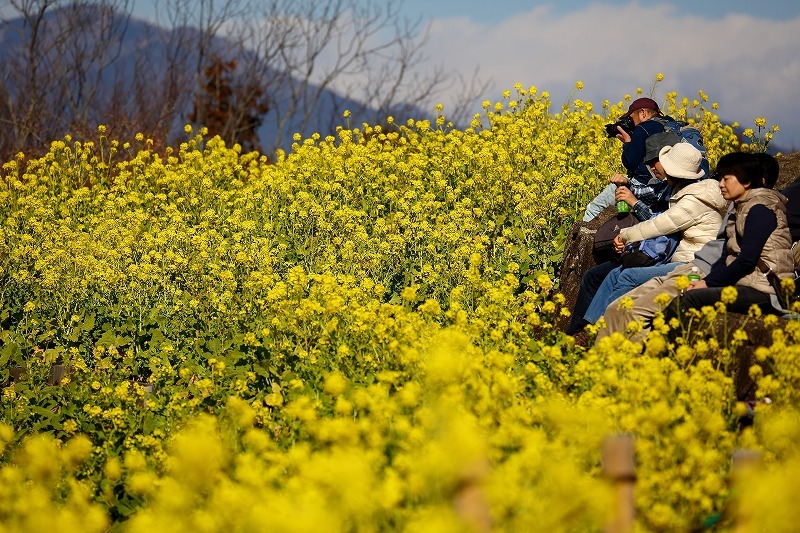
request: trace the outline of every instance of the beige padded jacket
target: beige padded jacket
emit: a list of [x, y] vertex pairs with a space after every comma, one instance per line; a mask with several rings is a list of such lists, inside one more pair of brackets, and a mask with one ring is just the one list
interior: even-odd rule
[[636, 242], [661, 235], [668, 235], [678, 231], [682, 231], [682, 237], [672, 258], [671, 262], [691, 262], [694, 258], [694, 253], [710, 240], [716, 239], [728, 203], [721, 195], [718, 181], [711, 179], [703, 179], [684, 186], [674, 192], [670, 198], [668, 209], [652, 218], [620, 231], [620, 236], [624, 242]]
[[[777, 228], [772, 233], [764, 245], [760, 257], [779, 278], [793, 276], [794, 264], [791, 248], [792, 243], [786, 217], [786, 197], [775, 190], [763, 188], [749, 190], [745, 198], [735, 203], [735, 217], [730, 218], [726, 229], [727, 237], [727, 251], [726, 264], [730, 264], [738, 257], [740, 250], [737, 234], [742, 236], [744, 232], [745, 221], [751, 208], [755, 205], [764, 205], [776, 214], [777, 222]], [[741, 278], [735, 285], [747, 286], [768, 294], [775, 294], [764, 273], [757, 266], [753, 271]]]

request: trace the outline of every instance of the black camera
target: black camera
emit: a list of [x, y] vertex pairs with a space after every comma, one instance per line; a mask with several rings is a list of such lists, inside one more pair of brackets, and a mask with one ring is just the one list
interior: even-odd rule
[[630, 135], [633, 131], [635, 127], [633, 120], [629, 115], [620, 119], [612, 124], [605, 124], [605, 130], [608, 137], [613, 138], [619, 134], [618, 127], [622, 127], [622, 129]]

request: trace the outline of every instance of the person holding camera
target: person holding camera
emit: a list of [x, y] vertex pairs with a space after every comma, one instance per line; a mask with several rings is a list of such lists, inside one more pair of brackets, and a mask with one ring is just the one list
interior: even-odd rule
[[[585, 319], [585, 315], [595, 295], [605, 280], [606, 276], [621, 265], [620, 255], [618, 252], [614, 257], [606, 261], [601, 262], [590, 268], [582, 276], [574, 306], [572, 310], [572, 317], [565, 331], [569, 335], [575, 335], [582, 331], [588, 323]], [[635, 218], [641, 222], [651, 219], [658, 213], [668, 209], [672, 189], [666, 180], [661, 180], [656, 176], [657, 185], [651, 186], [643, 185], [637, 189], [638, 199], [627, 186], [619, 186], [614, 192], [616, 200], [627, 202]], [[661, 132], [650, 136], [645, 141], [646, 152], [642, 157], [643, 161], [654, 162], [658, 159], [660, 150], [667, 146], [672, 146], [680, 141], [676, 133]], [[653, 188], [661, 184], [658, 189]]]
[[[664, 124], [654, 118], [664, 116], [656, 102], [650, 98], [638, 98], [631, 103], [626, 113], [615, 123], [606, 125], [606, 131], [609, 137], [615, 137], [623, 141], [622, 162], [628, 175], [614, 174], [609, 178], [610, 184], [588, 204], [583, 219], [584, 223], [590, 221], [606, 208], [622, 200], [635, 207], [636, 199], [642, 199], [642, 194], [652, 194], [658, 197], [664, 196], [669, 197], [666, 183], [655, 178], [645, 163], [646, 141], [651, 135], [665, 131]], [[652, 217], [652, 213], [636, 213], [635, 208], [634, 213], [641, 222]]]

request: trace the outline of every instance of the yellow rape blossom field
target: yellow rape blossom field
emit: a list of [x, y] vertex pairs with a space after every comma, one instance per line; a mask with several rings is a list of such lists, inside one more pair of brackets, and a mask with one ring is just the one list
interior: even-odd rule
[[[93, 140], [56, 139], [41, 158], [19, 155], [1, 166], [0, 287], [2, 418], [0, 425], [0, 531], [601, 531], [614, 519], [616, 490], [602, 472], [601, 449], [610, 435], [631, 435], [635, 444], [635, 531], [790, 531], [800, 520], [794, 499], [800, 483], [800, 323], [766, 320], [775, 341], [755, 353], [759, 363], [750, 370], [762, 397], [753, 426], [739, 428], [746, 406], [735, 401], [730, 357], [742, 335], [675, 345], [657, 331], [643, 346], [616, 335], [584, 349], [553, 326], [566, 311], [556, 281], [568, 230], [612, 172], [620, 171], [619, 141], [606, 137], [602, 126], [622, 114], [630, 101], [551, 103], [548, 93], [518, 86], [484, 107], [467, 129], [454, 128], [441, 114], [436, 120], [340, 127], [336, 136], [301, 138], [272, 161], [186, 127], [186, 142], [156, 154], [148, 138], [108, 139], [102, 126]], [[712, 164], [730, 150], [762, 148], [773, 133], [758, 119], [745, 147], [701, 91], [692, 99], [668, 92], [664, 108], [673, 116], [701, 124]], [[735, 454], [757, 454], [751, 468], [732, 469]]]

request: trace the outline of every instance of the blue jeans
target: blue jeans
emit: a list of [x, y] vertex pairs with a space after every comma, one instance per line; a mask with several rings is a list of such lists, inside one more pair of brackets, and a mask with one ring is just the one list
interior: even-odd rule
[[583, 219], [583, 222], [587, 222], [592, 220], [596, 217], [606, 208], [616, 204], [616, 185], [609, 183], [587, 206]]
[[569, 335], [574, 335], [583, 329], [588, 323], [584, 320], [584, 316], [598, 289], [605, 279], [607, 275], [619, 265], [619, 261], [607, 261], [594, 266], [588, 269], [583, 276], [580, 283], [578, 292], [573, 310], [571, 319], [565, 333]]
[[619, 267], [612, 270], [605, 278], [595, 294], [584, 316], [585, 321], [594, 324], [603, 315], [609, 304], [624, 294], [655, 277], [666, 275], [683, 262], [671, 262], [657, 266], [625, 268]]

